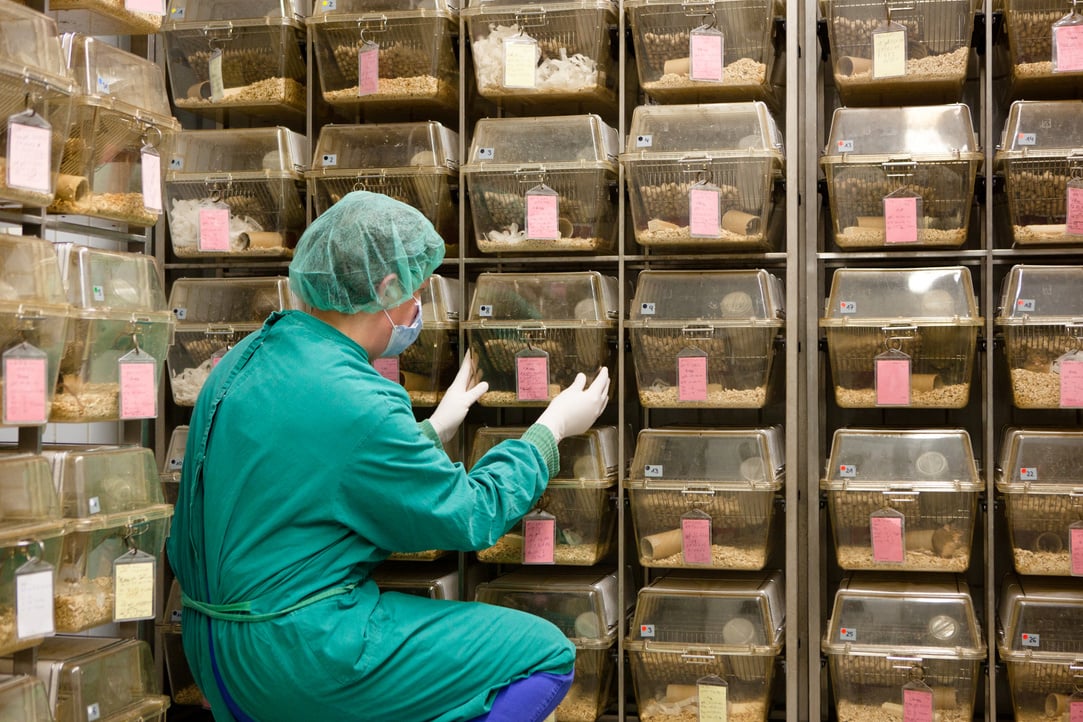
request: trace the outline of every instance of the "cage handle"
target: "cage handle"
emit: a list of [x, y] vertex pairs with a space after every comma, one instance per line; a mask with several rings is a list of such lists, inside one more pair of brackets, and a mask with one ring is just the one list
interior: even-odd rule
[[546, 24], [546, 11], [545, 7], [536, 6], [532, 7], [523, 7], [517, 10], [515, 14], [515, 21], [519, 26], [521, 32], [523, 28], [540, 26]]
[[683, 496], [684, 495], [692, 495], [713, 496], [715, 495], [715, 491], [711, 489], [683, 488], [681, 492]]
[[714, 330], [711, 326], [695, 325], [689, 325], [682, 328], [681, 331], [682, 335], [688, 338], [705, 339], [709, 339], [713, 337]]
[[359, 29], [359, 39], [363, 41], [365, 32], [386, 32], [388, 19], [386, 15], [378, 16], [363, 16], [357, 20], [357, 25]]
[[681, 656], [681, 660], [693, 664], [712, 664], [715, 660], [715, 656], [710, 654], [704, 654], [682, 653]]
[[914, 176], [914, 170], [918, 164], [915, 161], [907, 159], [892, 159], [881, 163], [881, 166], [884, 171], [887, 178], [908, 178]]

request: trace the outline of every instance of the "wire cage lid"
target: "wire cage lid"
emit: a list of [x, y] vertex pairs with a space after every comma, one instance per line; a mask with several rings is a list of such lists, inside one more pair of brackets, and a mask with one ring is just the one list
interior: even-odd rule
[[1011, 661], [1067, 661], [1083, 660], [1083, 592], [1075, 579], [1008, 574], [1002, 583], [997, 616], [997, 646], [1002, 657]]
[[1083, 431], [1072, 429], [1034, 428], [1009, 428], [1005, 430], [1002, 440], [1000, 460], [996, 472], [996, 488], [1003, 493], [1027, 493], [1068, 494], [1074, 497], [1083, 496]]
[[995, 165], [1016, 160], [1078, 157], [1083, 162], [1083, 99], [1067, 100], [1017, 100], [1011, 104], [994, 159]]
[[621, 161], [679, 159], [689, 153], [697, 153], [711, 159], [726, 159], [750, 157], [763, 157], [775, 160], [780, 169], [784, 161], [784, 145], [782, 135], [764, 102], [746, 102], [676, 105], [642, 105], [634, 109], [625, 151], [621, 156]]
[[965, 429], [906, 430], [898, 429], [842, 429], [835, 430], [825, 475], [821, 480], [821, 488], [827, 490], [854, 490], [979, 492], [985, 488], [976, 464], [969, 435]]
[[305, 6], [302, 0], [170, 0], [166, 17], [162, 24], [161, 32], [195, 28], [219, 28], [225, 26], [268, 25], [289, 24], [301, 28], [305, 17]]
[[916, 161], [958, 160], [980, 162], [983, 158], [973, 126], [969, 108], [962, 103], [934, 106], [919, 106], [872, 108], [839, 107], [834, 111], [827, 142], [821, 164], [880, 162], [887, 159], [904, 158]]
[[313, 11], [307, 22], [311, 24], [348, 22], [372, 14], [377, 14], [389, 20], [418, 17], [445, 17], [452, 20], [457, 19], [459, 14], [460, 0], [314, 0]]
[[559, 0], [555, 2], [548, 0], [467, 0], [466, 6], [460, 11], [463, 16], [472, 16], [488, 14], [517, 14], [520, 10], [534, 14], [550, 12], [570, 12], [586, 10], [602, 10], [616, 15], [618, 3], [611, 0]]
[[889, 325], [904, 322], [918, 322], [924, 325], [981, 326], [984, 320], [979, 316], [970, 271], [964, 265], [938, 268], [880, 269], [839, 268], [832, 277], [831, 288], [820, 325], [824, 327], [869, 326]]
[[644, 429], [639, 432], [629, 474], [630, 486], [641, 486], [645, 488], [681, 488], [691, 485], [704, 485], [747, 490], [777, 490], [782, 488], [785, 466], [783, 433], [780, 426], [738, 429]]
[[997, 325], [1050, 324], [1068, 324], [1083, 327], [1083, 266], [1062, 266], [1020, 264], [1013, 267], [1002, 283], [1000, 303], [995, 320]]

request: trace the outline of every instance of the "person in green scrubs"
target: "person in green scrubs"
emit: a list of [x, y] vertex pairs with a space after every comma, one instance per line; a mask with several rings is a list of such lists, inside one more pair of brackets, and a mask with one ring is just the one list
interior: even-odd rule
[[[550, 714], [570, 684], [575, 646], [550, 622], [515, 610], [471, 602], [435, 600], [378, 590], [370, 572], [393, 551], [476, 550], [491, 546], [533, 507], [558, 469], [557, 442], [588, 430], [607, 404], [609, 376], [603, 368], [589, 387], [583, 374], [553, 401], [521, 437], [496, 445], [470, 470], [450, 460], [441, 443], [451, 438], [487, 384], [472, 385], [469, 356], [431, 418], [417, 423], [406, 391], [374, 370], [372, 359], [402, 352], [421, 329], [419, 290], [444, 258], [444, 242], [419, 211], [380, 194], [354, 191], [314, 221], [300, 239], [289, 271], [290, 287], [307, 309], [276, 312], [221, 359], [203, 388], [192, 413], [184, 467], [167, 552], [183, 593], [183, 644], [192, 672], [218, 720], [277, 722], [364, 720], [384, 721], [531, 720]], [[532, 697], [529, 682], [550, 684]]]

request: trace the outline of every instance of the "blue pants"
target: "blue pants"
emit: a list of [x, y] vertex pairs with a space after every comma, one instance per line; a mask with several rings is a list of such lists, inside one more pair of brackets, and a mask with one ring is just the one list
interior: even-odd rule
[[562, 701], [573, 681], [573, 672], [562, 675], [547, 673], [536, 673], [528, 677], [518, 680], [503, 688], [497, 695], [489, 712], [470, 722], [542, 722]]

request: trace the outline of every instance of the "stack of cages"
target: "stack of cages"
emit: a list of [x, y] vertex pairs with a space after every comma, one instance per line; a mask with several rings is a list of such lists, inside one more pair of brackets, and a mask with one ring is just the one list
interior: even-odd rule
[[178, 502], [180, 480], [183, 470], [189, 427], [186, 425], [179, 425], [173, 429], [160, 474], [164, 499], [166, 503], [174, 505]]
[[361, 190], [383, 194], [419, 210], [431, 223], [444, 240], [448, 257], [458, 255], [459, 231], [457, 202], [459, 165], [458, 134], [434, 121], [425, 122], [358, 125], [324, 125], [320, 132], [310, 170], [304, 173], [317, 216], [322, 214], [349, 192]]
[[775, 188], [784, 171], [784, 150], [782, 137], [764, 102], [665, 106], [653, 105], [639, 106], [634, 111], [626, 147], [620, 158], [626, 172], [635, 241], [646, 248], [691, 247], [723, 248], [740, 251], [765, 251], [777, 246], [784, 225], [783, 206]]
[[[601, 562], [615, 549], [616, 511], [615, 500], [618, 460], [618, 433], [615, 426], [590, 428], [586, 433], [564, 438], [559, 442], [560, 472], [551, 479], [536, 507], [492, 546], [476, 553], [481, 562], [508, 564], [548, 564], [588, 566]], [[489, 450], [504, 440], [521, 438], [526, 427], [486, 427], [478, 430], [473, 442], [472, 465], [477, 463]]]
[[1079, 484], [1083, 474], [1083, 432], [1074, 430], [1008, 428], [1004, 431], [1000, 463], [996, 471], [996, 487], [1004, 499], [1015, 571], [1022, 575], [1083, 576], [1083, 495]]
[[784, 293], [779, 279], [764, 270], [684, 271], [644, 271], [639, 274], [628, 322], [640, 404], [647, 408], [764, 408], [776, 384], [771, 374], [776, 342], [784, 324]]
[[162, 27], [166, 12], [166, 0], [50, 0], [47, 4], [48, 10], [55, 15], [62, 30], [85, 32], [94, 36], [123, 35], [152, 35], [158, 33]]
[[421, 301], [422, 329], [417, 340], [397, 357], [373, 359], [373, 365], [385, 376], [403, 385], [414, 407], [435, 407], [442, 399], [458, 370], [457, 359], [460, 285], [458, 280], [433, 273], [420, 293]]
[[607, 709], [615, 683], [615, 658], [618, 627], [632, 609], [631, 580], [626, 573], [623, 580], [624, 598], [620, 596], [621, 579], [618, 572], [599, 567], [591, 569], [519, 569], [477, 586], [476, 601], [524, 611], [545, 619], [559, 628], [576, 646], [573, 684], [555, 711], [556, 722], [593, 722]]
[[43, 682], [35, 677], [20, 675], [0, 680], [0, 717], [11, 722], [53, 722]]
[[1008, 681], [1017, 722], [1035, 722], [1052, 719], [1069, 720], [1072, 713], [1077, 714], [1083, 700], [1080, 696], [1081, 670], [1083, 666], [1083, 643], [1079, 631], [1083, 626], [1083, 595], [1076, 581], [1050, 577], [1008, 575], [1002, 585], [997, 618], [997, 644], [1000, 657], [1007, 667]]
[[[159, 564], [174, 507], [164, 502], [153, 451], [140, 447], [98, 447], [93, 449], [47, 452], [53, 463], [53, 473], [67, 527], [58, 568], [58, 579], [55, 594], [55, 625], [58, 632], [74, 633], [117, 621], [127, 621], [127, 600], [118, 598], [118, 591], [130, 597], [128, 586], [116, 582], [123, 571], [125, 579], [132, 576], [118, 566], [129, 560], [146, 561], [149, 555]], [[156, 582], [152, 575], [143, 591], [152, 592]], [[160, 599], [155, 602], [148, 618], [153, 619]]]
[[784, 443], [780, 426], [755, 429], [645, 429], [640, 431], [626, 489], [628, 494], [640, 565], [649, 568], [675, 568], [741, 570], [763, 570], [772, 554], [779, 530], [775, 524], [780, 492], [784, 483]]
[[248, 115], [279, 121], [289, 118], [303, 119], [307, 108], [305, 59], [302, 50], [305, 39], [305, 22], [301, 0], [171, 0], [168, 18], [162, 28], [174, 104], [180, 109], [212, 116], [223, 110], [237, 110]]
[[[50, 422], [91, 422], [156, 416], [157, 386], [174, 330], [173, 318], [167, 309], [156, 260], [145, 254], [107, 251], [68, 244], [57, 244], [58, 260], [70, 303], [74, 307], [51, 409]], [[135, 364], [153, 364], [153, 372], [134, 368]], [[146, 395], [148, 375], [154, 386], [153, 396]], [[125, 397], [125, 386], [131, 393]]]
[[169, 227], [173, 252], [178, 258], [291, 258], [299, 235], [305, 228], [304, 171], [311, 157], [306, 137], [282, 127], [245, 129], [183, 131], [177, 135], [176, 149], [166, 174], [165, 186]]
[[1074, 44], [1078, 42], [1074, 27], [1083, 21], [1074, 4], [1050, 0], [1003, 0], [1011, 83], [1010, 88], [1011, 98], [1078, 98], [1083, 90], [1083, 65], [1077, 57]]
[[984, 676], [981, 671], [986, 658], [986, 647], [968, 586], [959, 575], [937, 575], [936, 579], [886, 575], [878, 572], [847, 573], [840, 584], [822, 644], [822, 652], [828, 656], [838, 722], [865, 722], [876, 719], [933, 719], [962, 722], [974, 719], [974, 704]]
[[840, 429], [835, 432], [825, 477], [821, 479], [820, 487], [826, 494], [838, 564], [843, 570], [895, 570], [903, 572], [966, 572], [969, 566], [979, 498], [985, 486], [977, 468], [968, 433], [962, 429], [914, 430], [866, 429]]
[[313, 50], [317, 62], [323, 101], [342, 110], [398, 112], [404, 109], [439, 115], [457, 114], [459, 102], [459, 63], [457, 58], [458, 2], [446, 0], [319, 0], [306, 24], [312, 33]]
[[875, 2], [868, 0], [827, 0], [825, 11], [831, 50], [834, 60], [833, 70], [834, 82], [843, 106], [887, 106], [912, 104], [917, 96], [924, 103], [958, 102], [961, 98], [971, 58], [970, 46], [974, 23], [975, 3], [971, 0], [919, 0], [907, 3]]
[[216, 279], [182, 278], [175, 281], [170, 292], [169, 307], [176, 320], [174, 343], [168, 348], [167, 369], [174, 403], [180, 406], [194, 406], [200, 391], [212, 370], [229, 349], [250, 333], [259, 329], [270, 314], [293, 308], [287, 278], [282, 277]]
[[845, 250], [869, 248], [903, 250], [915, 248], [958, 248], [966, 242], [971, 218], [976, 174], [984, 159], [974, 132], [969, 107], [960, 104], [890, 108], [839, 108], [834, 111], [825, 151], [820, 161], [827, 182], [832, 220], [831, 236], [838, 247]]
[[618, 280], [593, 271], [570, 271], [562, 273], [481, 273], [477, 280], [467, 320], [460, 324], [465, 331], [471, 356], [477, 365], [474, 382], [487, 381], [490, 389], [478, 399], [482, 406], [544, 407], [574, 380], [578, 373], [585, 373], [589, 385], [603, 366], [609, 367], [611, 377], [615, 364], [613, 342], [617, 328], [618, 300]]
[[182, 636], [182, 611], [181, 590], [178, 582], [174, 579], [171, 584], [168, 597], [155, 624], [156, 650], [159, 650], [164, 660], [171, 698], [174, 704], [186, 706], [205, 705], [207, 701], [195, 680], [184, 652]]
[[782, 572], [710, 574], [683, 571], [667, 573], [639, 591], [634, 618], [624, 648], [629, 654], [639, 720], [643, 722], [679, 722], [710, 717], [745, 722], [764, 722], [770, 709], [772, 686], [783, 645], [786, 607]]
[[979, 328], [984, 324], [978, 312], [969, 269], [960, 265], [937, 268], [887, 269], [841, 268], [835, 271], [821, 326], [825, 330], [837, 405], [842, 408], [902, 407], [954, 409], [963, 408], [968, 404]]
[[652, 99], [661, 103], [704, 103], [761, 100], [777, 108], [782, 95], [774, 80], [775, 61], [782, 49], [775, 46], [775, 21], [784, 16], [783, 4], [770, 0], [703, 0], [696, 2], [685, 0], [626, 0], [623, 5], [629, 16], [640, 87]]
[[21, 578], [26, 574], [46, 572], [54, 585], [61, 555], [63, 537], [66, 528], [48, 462], [40, 456], [25, 454], [0, 454], [0, 578], [0, 655], [6, 655], [38, 645], [46, 635], [37, 626], [36, 619], [20, 619], [20, 614], [34, 611], [33, 605], [17, 606]]
[[1078, 246], [1083, 243], [1083, 213], [1079, 213], [1077, 197], [1083, 197], [1083, 123], [1080, 116], [1083, 109], [1083, 101], [1077, 100], [1057, 101], [1017, 101], [1012, 103], [995, 158], [995, 164], [1004, 177], [1013, 242], [1019, 247], [1036, 246]]
[[72, 313], [61, 281], [55, 249], [52, 244], [39, 238], [0, 234], [0, 267], [4, 268], [0, 282], [0, 426], [41, 425], [48, 419]]
[[180, 123], [171, 116], [163, 71], [157, 64], [83, 34], [65, 34], [63, 44], [69, 67], [82, 92], [74, 100], [70, 132], [65, 144], [54, 202], [47, 208], [50, 213], [84, 215], [142, 227], [153, 226], [159, 219], [162, 209], [163, 158], [167, 161]]
[[460, 169], [469, 197], [477, 249], [484, 253], [564, 253], [583, 252], [601, 254], [614, 251], [619, 228], [616, 197], [618, 170], [618, 133], [595, 114], [560, 117], [488, 118], [477, 121], [466, 164]]
[[588, 107], [598, 113], [615, 110], [619, 93], [618, 63], [611, 51], [610, 29], [618, 24], [618, 3], [611, 0], [469, 0], [461, 12], [470, 41], [478, 95], [502, 106], [512, 105], [518, 109], [540, 109], [553, 114], [563, 109]]
[[1082, 266], [1015, 265], [1003, 282], [999, 309], [995, 323], [1003, 334], [1005, 351], [1010, 374], [1014, 407], [1023, 409], [1083, 408], [1083, 270]]
[[[37, 649], [36, 677], [46, 686], [54, 722], [165, 722], [167, 711], [171, 706], [169, 697], [162, 695], [149, 644], [141, 640], [85, 636], [57, 636], [45, 640]], [[12, 657], [0, 658], [0, 673], [11, 673], [15, 664]]]
[[73, 96], [79, 91], [65, 64], [55, 22], [49, 17], [6, 0], [0, 0], [0, 120], [0, 205], [46, 207], [53, 201], [63, 152], [68, 132]]

